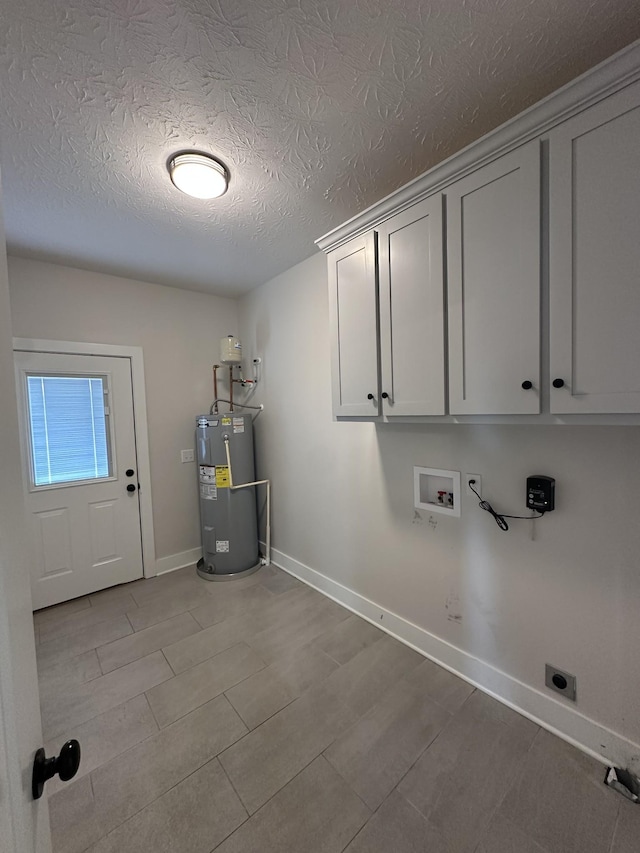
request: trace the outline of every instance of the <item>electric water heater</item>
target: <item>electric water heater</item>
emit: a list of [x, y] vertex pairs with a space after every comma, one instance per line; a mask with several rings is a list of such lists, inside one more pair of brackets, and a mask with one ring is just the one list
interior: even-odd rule
[[209, 580], [226, 580], [246, 575], [260, 568], [256, 498], [256, 487], [236, 488], [255, 481], [255, 470], [252, 419], [250, 415], [230, 412], [197, 416], [196, 444], [201, 530], [203, 556], [197, 567], [198, 574]]

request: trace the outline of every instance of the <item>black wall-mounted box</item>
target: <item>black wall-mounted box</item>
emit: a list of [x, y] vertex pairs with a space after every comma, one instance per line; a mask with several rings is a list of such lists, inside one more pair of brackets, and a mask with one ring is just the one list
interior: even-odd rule
[[527, 478], [527, 482], [526, 505], [528, 509], [535, 510], [539, 512], [549, 512], [555, 509], [555, 479], [544, 475], [536, 475]]

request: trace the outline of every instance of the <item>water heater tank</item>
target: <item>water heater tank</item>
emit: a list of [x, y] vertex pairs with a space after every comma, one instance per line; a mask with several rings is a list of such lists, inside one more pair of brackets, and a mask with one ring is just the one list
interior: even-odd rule
[[255, 486], [231, 490], [226, 448], [228, 442], [234, 486], [255, 481], [255, 472], [252, 419], [250, 415], [229, 412], [220, 414], [197, 416], [196, 443], [200, 515], [203, 556], [197, 567], [198, 575], [210, 580], [225, 580], [249, 574], [261, 567], [259, 553], [257, 515]]

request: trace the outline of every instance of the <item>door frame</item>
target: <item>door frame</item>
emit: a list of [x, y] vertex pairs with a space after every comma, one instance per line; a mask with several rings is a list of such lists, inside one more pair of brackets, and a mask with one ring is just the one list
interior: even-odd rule
[[152, 504], [150, 467], [143, 352], [143, 348], [108, 344], [35, 339], [14, 337], [13, 342], [13, 351], [38, 352], [60, 354], [106, 356], [128, 358], [131, 364], [133, 399], [133, 407], [139, 489], [141, 539], [143, 572], [144, 578], [155, 577], [157, 572]]

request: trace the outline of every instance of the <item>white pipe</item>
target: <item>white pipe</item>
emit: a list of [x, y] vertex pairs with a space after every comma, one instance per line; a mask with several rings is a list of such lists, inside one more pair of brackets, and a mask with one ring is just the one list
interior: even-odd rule
[[270, 486], [270, 480], [267, 479], [234, 485], [233, 480], [230, 452], [229, 439], [226, 435], [224, 439], [229, 477], [229, 489], [236, 490], [266, 484], [267, 507], [266, 532], [266, 544], [265, 565], [270, 565], [271, 539], [271, 527], [270, 523], [271, 511]]

